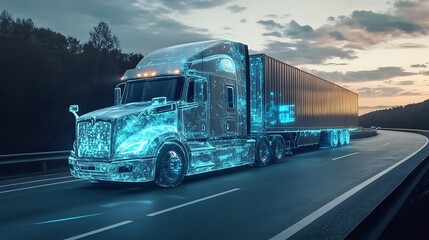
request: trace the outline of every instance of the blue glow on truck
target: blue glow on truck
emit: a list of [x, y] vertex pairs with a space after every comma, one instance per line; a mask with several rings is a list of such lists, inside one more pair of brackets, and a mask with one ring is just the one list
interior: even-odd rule
[[87, 113], [79, 117], [76, 113], [79, 108], [74, 104], [68, 109], [76, 116], [76, 140], [69, 160], [71, 175], [94, 182], [102, 181], [141, 182], [154, 181], [161, 186], [168, 187], [177, 186], [185, 176], [245, 165], [265, 166], [271, 161], [280, 162], [293, 146], [318, 143], [321, 138], [331, 146], [349, 144], [350, 138], [348, 131], [303, 129], [299, 131], [285, 131], [269, 134], [265, 132], [266, 126], [287, 125], [296, 121], [295, 108], [298, 103], [278, 104], [277, 98], [282, 97], [272, 92], [265, 96], [263, 84], [264, 78], [264, 60], [260, 57], [249, 58], [246, 45], [226, 40], [214, 40], [181, 45], [153, 51], [140, 61], [135, 69], [128, 70], [121, 79], [124, 86], [123, 95], [119, 89], [114, 89], [120, 99], [115, 99], [117, 105]]
[[291, 123], [295, 121], [295, 105], [291, 104], [292, 105], [282, 105], [278, 107], [279, 117], [280, 124], [281, 123]]

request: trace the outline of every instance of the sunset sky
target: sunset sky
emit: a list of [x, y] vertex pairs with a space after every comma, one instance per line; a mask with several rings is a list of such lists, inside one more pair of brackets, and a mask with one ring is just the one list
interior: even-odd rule
[[89, 32], [101, 20], [109, 23], [113, 33], [119, 38], [123, 52], [132, 52], [146, 54], [154, 49], [194, 41], [223, 38], [246, 43], [254, 54], [262, 52], [348, 88], [359, 94], [360, 114], [379, 109], [419, 102], [429, 99], [429, 0], [400, 1], [374, 0], [327, 0], [323, 1], [297, 0], [153, 0], [124, 0], [118, 1], [96, 0], [1, 0], [0, 9], [8, 11], [14, 18], [31, 18], [37, 27], [46, 27], [63, 34], [76, 37], [83, 43], [89, 39]]

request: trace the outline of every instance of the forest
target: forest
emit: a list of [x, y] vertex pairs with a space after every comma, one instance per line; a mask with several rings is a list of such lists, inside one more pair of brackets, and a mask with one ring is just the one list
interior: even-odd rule
[[85, 113], [95, 109], [113, 105], [113, 89], [126, 69], [134, 68], [137, 63], [143, 58], [143, 54], [133, 53], [122, 53], [119, 40], [111, 31], [108, 24], [101, 21], [89, 31], [89, 37], [87, 42], [82, 43], [74, 37], [66, 36], [43, 27], [36, 27], [31, 19], [14, 19], [11, 14], [3, 10], [0, 16], [0, 107], [1, 111], [0, 124], [0, 154], [7, 154], [33, 152], [66, 150], [71, 149], [74, 138], [74, 129], [75, 121], [74, 116], [67, 111], [70, 104], [78, 104], [80, 108], [79, 114]]
[[395, 128], [418, 129], [429, 129], [429, 100], [420, 103], [407, 105], [405, 106], [400, 106], [383, 110], [380, 110], [368, 113], [359, 117], [359, 126], [368, 127], [374, 126], [384, 128]]

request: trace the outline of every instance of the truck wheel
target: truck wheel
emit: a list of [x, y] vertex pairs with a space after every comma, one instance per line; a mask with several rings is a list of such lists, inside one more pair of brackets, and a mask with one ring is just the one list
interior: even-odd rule
[[345, 144], [348, 144], [346, 145], [350, 144], [350, 131], [348, 130], [344, 130], [345, 132]]
[[342, 146], [346, 144], [346, 130], [339, 130], [339, 144], [337, 145]]
[[286, 150], [285, 143], [283, 137], [279, 136], [275, 136], [272, 138], [271, 145], [271, 151], [273, 156], [272, 157], [272, 161], [276, 163], [280, 162], [284, 159]]
[[187, 166], [186, 158], [183, 150], [178, 144], [174, 143], [170, 143], [163, 146], [158, 153], [156, 170], [155, 179], [156, 184], [162, 187], [175, 187], [180, 184], [183, 179], [184, 178]]
[[269, 142], [268, 138], [264, 136], [261, 136], [257, 138], [256, 143], [256, 153], [255, 162], [256, 166], [261, 167], [268, 165], [271, 157], [271, 153], [270, 149]]
[[339, 134], [337, 130], [333, 130], [329, 132], [330, 140], [330, 147], [336, 147], [338, 146], [339, 138]]

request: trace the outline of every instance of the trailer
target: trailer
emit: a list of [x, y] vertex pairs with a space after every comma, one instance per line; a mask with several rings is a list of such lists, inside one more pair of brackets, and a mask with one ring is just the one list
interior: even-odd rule
[[71, 105], [69, 109], [76, 117], [76, 138], [69, 160], [71, 174], [76, 177], [86, 179], [92, 182], [106, 181], [139, 182], [155, 181], [159, 185], [165, 187], [176, 187], [185, 176], [245, 165], [265, 166], [271, 162], [280, 162], [295, 148], [308, 145], [319, 145], [325, 147], [334, 147], [350, 144], [350, 130], [357, 128], [357, 94], [339, 86], [263, 54], [249, 55], [247, 45], [227, 40], [212, 40], [169, 47], [151, 52], [138, 63], [135, 69], [127, 70], [115, 90], [115, 105], [78, 116], [78, 105]]

